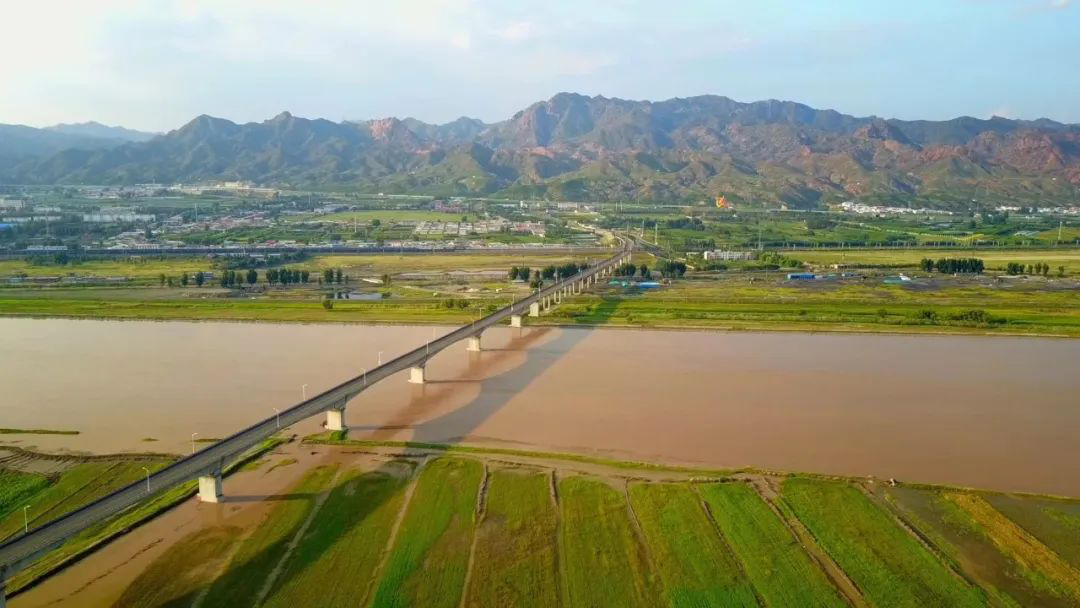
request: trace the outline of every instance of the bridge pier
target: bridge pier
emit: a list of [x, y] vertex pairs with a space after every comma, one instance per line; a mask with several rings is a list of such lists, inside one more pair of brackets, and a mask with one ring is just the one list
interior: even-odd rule
[[534, 317], [540, 317], [540, 302], [535, 302], [530, 304], [529, 311], [529, 316]]
[[415, 366], [410, 369], [410, 374], [408, 382], [415, 384], [425, 384], [425, 366]]
[[510, 326], [514, 328], [519, 328], [523, 327], [523, 319], [522, 315], [511, 315]]
[[199, 477], [199, 498], [201, 502], [210, 503], [218, 503], [222, 501], [223, 497], [223, 485], [221, 473], [219, 471], [212, 474]]
[[330, 409], [326, 411], [327, 416], [326, 427], [328, 431], [347, 431], [348, 429], [345, 418], [345, 409], [344, 404], [339, 408]]
[[481, 352], [481, 334], [476, 334], [478, 335], [467, 337], [467, 351], [472, 352]]

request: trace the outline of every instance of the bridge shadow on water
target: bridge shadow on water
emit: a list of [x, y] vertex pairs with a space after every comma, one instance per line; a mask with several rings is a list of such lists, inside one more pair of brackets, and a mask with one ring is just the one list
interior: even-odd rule
[[[413, 388], [416, 393], [407, 405], [384, 424], [350, 427], [350, 431], [363, 433], [361, 438], [380, 440], [392, 439], [402, 431], [413, 430], [412, 441], [434, 443], [457, 444], [469, 437], [477, 428], [506, 406], [520, 391], [525, 390], [563, 356], [592, 333], [589, 327], [561, 329], [539, 327], [516, 330], [506, 347], [470, 354], [470, 362], [458, 378], [437, 379]], [[281, 532], [256, 528], [255, 534], [272, 533], [277, 539], [240, 563], [231, 563], [214, 582], [197, 584], [181, 596], [161, 599], [160, 606], [191, 606], [206, 595], [206, 587], [211, 585], [211, 593], [201, 605], [209, 607], [222, 590], [227, 590], [229, 606], [255, 606], [267, 578], [280, 561], [303, 524], [297, 521], [291, 529]], [[290, 586], [292, 579], [319, 565], [320, 551], [292, 551], [287, 566], [280, 570], [267, 599], [273, 599], [275, 592]], [[465, 404], [450, 411], [432, 416], [460, 384], [479, 384], [479, 392]], [[230, 503], [266, 500], [279, 501], [306, 500], [314, 507], [319, 499], [319, 494], [296, 492], [263, 497], [249, 496], [228, 498], [223, 509]], [[336, 533], [335, 538], [344, 539], [354, 527], [358, 526], [380, 506], [380, 502], [368, 501], [358, 505], [352, 517]], [[202, 529], [179, 541], [158, 559], [164, 562], [170, 552], [182, 552], [213, 531], [212, 527]], [[396, 463], [386, 462], [365, 475], [395, 475]], [[596, 323], [599, 315], [609, 315], [616, 305], [599, 306], [589, 313], [589, 322]], [[115, 606], [128, 606], [132, 601], [144, 605], [138, 596], [125, 594]], [[319, 605], [318, 589], [307, 589], [309, 605]], [[523, 362], [503, 371], [507, 360], [524, 354]], [[367, 598], [356, 598], [356, 603], [370, 603], [379, 585], [374, 583]], [[328, 577], [326, 582], [332, 586], [343, 579]], [[151, 576], [152, 564], [139, 577]], [[132, 591], [140, 587], [138, 578], [128, 590]], [[310, 528], [304, 536], [315, 538]], [[404, 380], [397, 374], [390, 382]], [[324, 551], [337, 542], [331, 541]], [[391, 495], [384, 493], [383, 501]]]

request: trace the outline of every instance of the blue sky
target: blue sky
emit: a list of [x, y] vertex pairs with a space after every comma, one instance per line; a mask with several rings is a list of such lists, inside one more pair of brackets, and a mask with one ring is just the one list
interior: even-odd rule
[[547, 0], [537, 3], [473, 0], [320, 1], [246, 0], [45, 0], [5, 2], [2, 9], [9, 27], [0, 38], [0, 122], [36, 125], [91, 120], [149, 130], [170, 130], [203, 113], [241, 121], [264, 120], [286, 109], [298, 115], [336, 120], [405, 115], [440, 123], [466, 114], [492, 122], [561, 91], [650, 100], [706, 94], [722, 94], [741, 101], [787, 99], [857, 115], [941, 119], [962, 115], [1053, 119], [1080, 123], [1080, 0], [726, 1]]

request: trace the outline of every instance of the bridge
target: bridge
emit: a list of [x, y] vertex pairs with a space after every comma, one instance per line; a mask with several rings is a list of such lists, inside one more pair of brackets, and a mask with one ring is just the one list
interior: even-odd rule
[[0, 544], [0, 608], [4, 605], [4, 582], [44, 553], [58, 546], [78, 533], [123, 511], [158, 493], [194, 479], [199, 479], [199, 499], [205, 502], [220, 502], [223, 497], [222, 471], [228, 463], [286, 427], [313, 416], [326, 414], [328, 431], [342, 431], [347, 429], [345, 419], [347, 404], [369, 386], [407, 369], [410, 383], [425, 383], [425, 364], [441, 351], [464, 339], [469, 350], [481, 350], [481, 336], [485, 330], [509, 319], [511, 327], [521, 327], [525, 316], [539, 316], [542, 311], [612, 275], [618, 265], [629, 262], [632, 248], [629, 242], [618, 237], [621, 246], [614, 255], [569, 277], [557, 277], [554, 283], [475, 322], [457, 329], [443, 336], [265, 419], [172, 464], [149, 476], [148, 480], [140, 480], [54, 520]]

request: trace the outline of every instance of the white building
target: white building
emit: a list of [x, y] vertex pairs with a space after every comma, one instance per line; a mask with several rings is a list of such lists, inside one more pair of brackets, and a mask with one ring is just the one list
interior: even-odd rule
[[85, 222], [92, 223], [129, 222], [154, 222], [155, 216], [151, 214], [140, 214], [127, 212], [129, 213], [99, 213], [83, 214], [81, 219]]
[[753, 251], [739, 251], [717, 250], [703, 252], [703, 256], [706, 261], [718, 260], [719, 261], [730, 261], [753, 260], [755, 256]]

